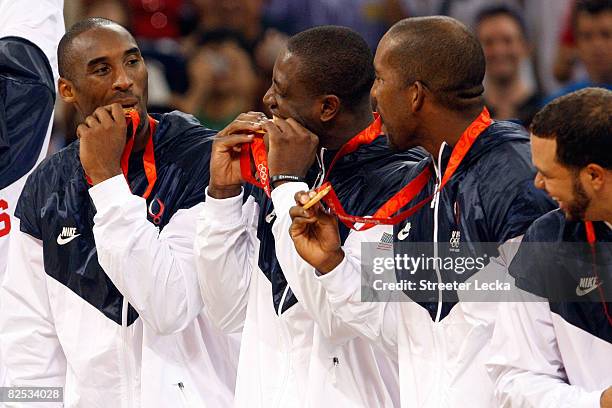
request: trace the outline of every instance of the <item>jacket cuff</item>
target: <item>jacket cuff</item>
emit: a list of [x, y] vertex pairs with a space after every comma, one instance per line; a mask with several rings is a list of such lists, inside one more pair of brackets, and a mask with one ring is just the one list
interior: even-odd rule
[[604, 389], [600, 390], [591, 392], [587, 392], [584, 399], [582, 399], [580, 404], [578, 408], [599, 408], [601, 405], [601, 398], [602, 394], [607, 390]]
[[208, 186], [206, 189], [206, 198], [200, 216], [203, 217], [210, 213], [211, 217], [205, 217], [213, 223], [232, 224], [241, 220], [244, 189], [242, 189], [239, 195], [230, 198], [218, 199], [211, 197], [208, 193]]
[[349, 255], [345, 252], [344, 258], [336, 268], [326, 274], [321, 275], [316, 271], [317, 277], [327, 292], [331, 301], [336, 301], [341, 299], [345, 299], [359, 289], [361, 284], [360, 273], [356, 272], [353, 263], [349, 261]]
[[89, 194], [92, 199], [97, 211], [103, 211], [107, 209], [118, 205], [120, 206], [133, 197], [133, 195], [122, 173], [106, 180], [93, 186], [89, 190]]
[[294, 197], [297, 192], [310, 190], [307, 184], [302, 182], [287, 182], [273, 189], [271, 195], [276, 215], [278, 216], [288, 214], [291, 208], [296, 205]]

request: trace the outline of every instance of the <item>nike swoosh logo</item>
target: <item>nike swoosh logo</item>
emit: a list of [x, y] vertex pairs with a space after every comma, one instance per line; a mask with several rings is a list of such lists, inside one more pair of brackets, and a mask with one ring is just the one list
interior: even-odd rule
[[70, 242], [81, 235], [82, 234], [77, 234], [75, 235], [70, 237], [64, 238], [60, 235], [57, 237], [57, 244], [60, 245], [64, 245]]
[[265, 217], [265, 219], [266, 223], [270, 223], [275, 219], [276, 215], [274, 211], [273, 211]]
[[410, 224], [407, 224], [403, 229], [399, 231], [397, 236], [399, 240], [403, 240], [407, 238], [409, 234], [411, 228]]
[[579, 285], [576, 289], [576, 294], [579, 296], [583, 296], [591, 292], [599, 287], [601, 283], [596, 284], [598, 285], [591, 286], [590, 288], [582, 289]]

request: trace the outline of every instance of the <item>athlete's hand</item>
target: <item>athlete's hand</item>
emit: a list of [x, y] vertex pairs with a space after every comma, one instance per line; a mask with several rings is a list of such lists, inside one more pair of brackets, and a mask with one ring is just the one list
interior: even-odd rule
[[224, 129], [218, 133], [212, 147], [210, 166], [210, 180], [208, 189], [208, 193], [211, 197], [220, 199], [232, 197], [240, 194], [241, 188], [240, 155], [241, 145], [244, 143], [250, 143], [253, 139], [255, 131], [262, 129], [262, 123], [267, 120], [266, 116], [262, 113], [256, 112], [249, 112], [240, 115]]
[[120, 161], [125, 146], [127, 126], [124, 112], [120, 104], [113, 104], [98, 108], [77, 127], [77, 135], [80, 140], [80, 158], [85, 174], [89, 176], [94, 185], [113, 177], [122, 173]]
[[344, 257], [338, 230], [337, 218], [325, 211], [320, 202], [307, 210], [302, 207], [316, 194], [312, 192], [298, 192], [295, 196], [296, 205], [290, 209], [290, 215], [292, 219], [292, 224], [289, 232], [298, 253], [302, 258], [320, 272], [324, 274], [331, 271], [340, 264]]
[[275, 118], [273, 122], [269, 122], [264, 125], [264, 129], [268, 137], [268, 163], [270, 176], [283, 174], [304, 177], [314, 161], [319, 141], [318, 137], [291, 118], [287, 119]]
[[612, 386], [603, 392], [600, 400], [601, 408], [612, 408]]

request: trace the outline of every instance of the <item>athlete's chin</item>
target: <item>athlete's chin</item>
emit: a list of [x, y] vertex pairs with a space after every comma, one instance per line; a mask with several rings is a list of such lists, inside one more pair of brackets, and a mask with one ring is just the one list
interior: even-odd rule
[[566, 219], [571, 222], [579, 222], [585, 219], [585, 209], [570, 206], [566, 206], [562, 203], [560, 203], [559, 207], [564, 214]]
[[565, 209], [561, 208], [560, 208], [563, 213], [566, 220], [569, 221], [576, 221], [575, 218], [574, 214], [573, 214], [569, 211]]

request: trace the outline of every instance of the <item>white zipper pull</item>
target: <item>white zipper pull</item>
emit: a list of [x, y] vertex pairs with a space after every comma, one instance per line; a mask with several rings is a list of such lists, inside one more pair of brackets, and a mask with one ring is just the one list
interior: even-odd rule
[[333, 364], [331, 376], [331, 381], [335, 384], [337, 380], [336, 373], [337, 368], [339, 365], [339, 358], [335, 356], [332, 359], [332, 364]]
[[181, 381], [176, 384], [173, 385], [177, 385], [179, 389], [179, 394], [184, 407], [189, 408], [191, 408], [191, 406], [188, 401], [184, 390], [184, 385]]
[[326, 149], [323, 146], [320, 150], [319, 155], [316, 155], [316, 156], [320, 169], [314, 184], [312, 188], [318, 188], [322, 184], [325, 177], [326, 176], [325, 171], [324, 157], [324, 153]]
[[430, 208], [433, 209], [435, 208], [435, 204], [439, 194], [438, 188], [438, 184], [436, 183], [433, 197], [431, 201]]
[[288, 284], [287, 284], [285, 289], [282, 295], [280, 303], [278, 307], [277, 314], [280, 317], [282, 313], [282, 308], [284, 304], [286, 297], [290, 288]]

